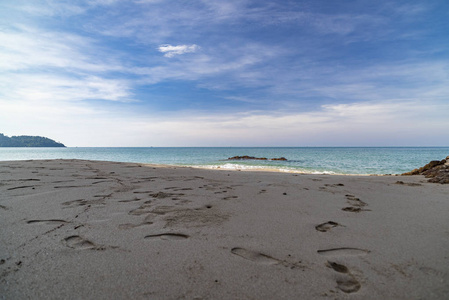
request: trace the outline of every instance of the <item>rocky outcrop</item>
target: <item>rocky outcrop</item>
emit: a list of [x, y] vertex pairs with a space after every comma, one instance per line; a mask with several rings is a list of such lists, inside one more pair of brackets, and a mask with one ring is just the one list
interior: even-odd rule
[[250, 156], [236, 156], [228, 158], [228, 160], [265, 160], [282, 161], [286, 161], [288, 160], [284, 157], [276, 158], [267, 159], [269, 158], [262, 157], [262, 158]]
[[449, 184], [449, 156], [444, 159], [440, 161], [432, 161], [424, 166], [418, 169], [414, 169], [413, 171], [401, 174], [402, 175], [423, 175], [427, 178], [431, 178], [427, 181], [431, 182], [445, 184]]

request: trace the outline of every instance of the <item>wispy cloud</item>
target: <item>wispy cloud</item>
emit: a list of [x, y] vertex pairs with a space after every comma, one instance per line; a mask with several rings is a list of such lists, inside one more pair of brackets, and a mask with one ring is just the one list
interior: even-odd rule
[[165, 53], [164, 56], [167, 57], [172, 57], [176, 55], [181, 55], [187, 53], [192, 53], [197, 51], [201, 48], [199, 46], [195, 44], [189, 45], [178, 45], [174, 46], [169, 44], [163, 44], [165, 45], [160, 45], [158, 48], [159, 52]]
[[85, 76], [77, 78], [60, 75], [51, 75], [43, 73], [27, 74], [22, 74], [9, 74], [8, 76], [0, 75], [1, 85], [0, 97], [12, 101], [30, 102], [51, 103], [56, 106], [60, 105], [64, 102], [97, 100], [118, 101], [125, 102], [134, 101], [129, 82], [125, 80], [109, 79], [93, 76]]
[[47, 68], [58, 68], [67, 70], [79, 70], [89, 72], [116, 71], [121, 68], [120, 64], [110, 55], [106, 56], [100, 56], [103, 51], [100, 47], [96, 46], [93, 40], [75, 34], [45, 31], [25, 26], [19, 26], [12, 30], [0, 30], [0, 38], [4, 43], [0, 52], [1, 58], [0, 63], [0, 67], [4, 70], [16, 71], [26, 69]]
[[119, 101], [128, 101], [132, 100], [131, 86], [129, 80], [115, 78], [111, 74], [124, 71], [124, 67], [120, 61], [112, 55], [104, 55], [104, 50], [91, 39], [74, 34], [55, 32], [21, 25], [9, 30], [0, 30], [0, 39], [5, 43], [0, 50], [0, 88], [0, 95], [7, 98], [24, 100], [51, 99], [52, 101], [89, 100], [89, 99]]
[[45, 17], [46, 16], [62, 16], [66, 17], [83, 14], [87, 11], [87, 6], [82, 3], [78, 1], [54, 0], [44, 0], [46, 1], [39, 0], [31, 1], [21, 0], [17, 0], [16, 5], [9, 7], [17, 9], [35, 16]]

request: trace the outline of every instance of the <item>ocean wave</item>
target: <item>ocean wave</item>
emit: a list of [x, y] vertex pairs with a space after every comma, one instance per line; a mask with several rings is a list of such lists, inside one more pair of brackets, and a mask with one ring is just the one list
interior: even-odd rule
[[310, 170], [294, 168], [290, 168], [270, 166], [263, 166], [257, 165], [259, 166], [250, 165], [236, 164], [226, 163], [228, 164], [214, 165], [192, 165], [189, 167], [207, 169], [226, 170], [230, 170], [237, 171], [235, 170], [246, 171], [259, 171], [280, 172], [291, 173], [306, 174], [329, 175], [336, 175], [340, 174], [333, 171], [324, 170], [326, 171]]

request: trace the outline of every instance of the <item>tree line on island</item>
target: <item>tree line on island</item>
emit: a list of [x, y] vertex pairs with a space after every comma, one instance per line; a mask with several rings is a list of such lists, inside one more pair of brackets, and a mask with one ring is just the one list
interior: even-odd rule
[[55, 141], [51, 139], [45, 137], [35, 136], [15, 136], [9, 137], [4, 135], [0, 133], [0, 147], [67, 147], [63, 144]]

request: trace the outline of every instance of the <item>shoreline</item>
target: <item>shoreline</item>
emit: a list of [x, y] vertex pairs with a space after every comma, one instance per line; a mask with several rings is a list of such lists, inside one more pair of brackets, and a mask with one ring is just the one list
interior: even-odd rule
[[[58, 148], [42, 148], [0, 149], [0, 159], [4, 161], [11, 160], [42, 159], [78, 159], [129, 162], [136, 163], [151, 163], [184, 166], [196, 166], [209, 168], [244, 169], [260, 168], [268, 170], [272, 169], [309, 174], [352, 174], [359, 175], [374, 174], [378, 175], [389, 174], [402, 174], [424, 165], [433, 160], [445, 158], [449, 152], [449, 148], [437, 148], [433, 147], [427, 148], [394, 148], [364, 147], [350, 148], [346, 147], [304, 148], [222, 148], [206, 148], [200, 147], [192, 148], [95, 148], [69, 148], [62, 150]], [[288, 161], [249, 161], [241, 160], [229, 161], [227, 158], [243, 154], [258, 157], [285, 157]]]
[[299, 174], [276, 172], [218, 172], [214, 170], [162, 165], [84, 160], [58, 160], [0, 161], [0, 295], [8, 299], [37, 298], [93, 299], [104, 298], [127, 299], [295, 299], [443, 299], [449, 296], [449, 268], [447, 220], [449, 186], [429, 182], [422, 176], [366, 176]]
[[188, 168], [218, 171], [260, 172], [277, 173], [293, 174], [306, 175], [319, 175], [352, 176], [401, 176], [401, 174], [370, 174], [337, 173], [330, 171], [319, 172], [319, 171], [312, 172], [302, 171], [292, 169], [280, 168], [273, 168], [258, 166], [254, 166], [250, 165], [234, 168], [227, 168], [220, 165], [194, 165], [172, 164], [141, 163], [141, 162], [112, 161], [108, 160], [97, 160], [75, 159], [70, 159], [62, 158], [60, 159], [36, 159], [14, 160], [8, 160], [4, 161], [0, 160], [0, 163], [17, 162], [44, 161], [87, 161], [103, 163], [116, 163], [133, 164], [137, 164], [145, 166], [163, 168]]
[[[189, 167], [197, 169], [211, 170], [218, 171], [233, 171], [252, 172], [256, 172], [283, 173], [288, 174], [311, 175], [325, 175], [334, 176], [332, 175], [339, 176], [398, 176], [401, 174], [352, 174], [336, 173], [328, 171], [329, 172], [313, 172], [299, 171], [291, 169], [290, 170], [286, 169], [266, 168], [251, 166], [251, 168], [222, 168], [219, 166], [208, 166], [210, 167], [204, 166], [205, 167], [199, 166], [179, 166], [182, 167]], [[175, 165], [166, 165], [169, 166], [177, 166]]]

